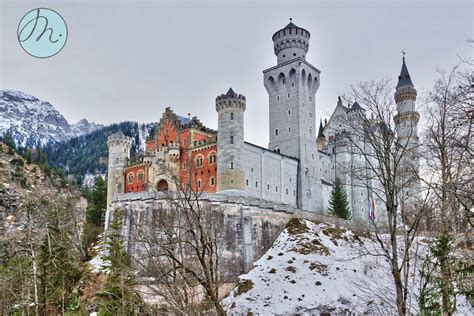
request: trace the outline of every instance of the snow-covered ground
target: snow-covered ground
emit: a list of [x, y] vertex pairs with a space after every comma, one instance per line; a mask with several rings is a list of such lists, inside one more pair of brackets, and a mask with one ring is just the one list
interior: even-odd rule
[[[265, 255], [254, 264], [254, 269], [247, 274], [241, 276], [239, 285], [223, 300], [229, 314], [245, 314], [249, 312], [261, 315], [276, 314], [307, 314], [329, 312], [333, 314], [350, 312], [357, 314], [365, 313], [383, 315], [396, 313], [395, 291], [388, 263], [384, 257], [370, 255], [366, 253], [380, 253], [378, 246], [368, 233], [352, 231], [329, 224], [316, 224], [310, 221], [293, 219], [289, 227], [283, 231]], [[413, 272], [410, 276], [411, 300], [411, 311], [417, 313], [416, 295], [418, 288], [416, 283], [417, 277]], [[472, 313], [468, 304], [463, 297], [458, 302], [458, 313], [464, 315]], [[421, 238], [418, 242], [418, 250], [426, 249], [426, 245]], [[413, 271], [420, 268], [416, 266]]]

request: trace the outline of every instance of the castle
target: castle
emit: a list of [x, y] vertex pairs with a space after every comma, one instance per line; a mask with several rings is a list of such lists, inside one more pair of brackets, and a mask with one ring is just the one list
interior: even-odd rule
[[[352, 147], [347, 136], [350, 132], [345, 123], [366, 117], [365, 110], [356, 102], [347, 106], [343, 105], [340, 97], [331, 118], [323, 124], [321, 119], [317, 136], [315, 96], [320, 84], [320, 71], [306, 60], [311, 33], [291, 22], [276, 32], [272, 37], [277, 64], [263, 71], [265, 87], [269, 97], [269, 146], [265, 148], [245, 141], [244, 124], [246, 105], [246, 97], [230, 89], [216, 98], [215, 104], [218, 120], [218, 131], [205, 127], [197, 117], [186, 117], [175, 114], [170, 108], [166, 108], [150, 140], [146, 141], [146, 151], [144, 157], [138, 161], [130, 161], [131, 139], [119, 132], [108, 137], [109, 156], [108, 165], [108, 206], [112, 201], [114, 194], [147, 191], [173, 191], [184, 185], [190, 185], [193, 190], [209, 193], [243, 196], [286, 205], [300, 210], [321, 215], [327, 212], [332, 185], [337, 176], [344, 184], [353, 218], [368, 221], [368, 209], [382, 203], [374, 196], [372, 184], [355, 177], [348, 170], [364, 167], [366, 163], [363, 155]], [[400, 142], [409, 142], [411, 147], [418, 144], [416, 125], [420, 119], [415, 107], [416, 93], [403, 57], [402, 67], [395, 93], [398, 113], [394, 118], [396, 125], [396, 134]]]

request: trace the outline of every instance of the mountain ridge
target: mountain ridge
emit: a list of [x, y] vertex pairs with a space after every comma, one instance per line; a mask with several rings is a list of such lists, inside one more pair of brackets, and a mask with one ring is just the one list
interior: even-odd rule
[[9, 133], [13, 138], [17, 146], [22, 147], [39, 147], [67, 140], [71, 138], [83, 135], [104, 127], [104, 125], [88, 121], [87, 119], [82, 119], [71, 125], [64, 116], [48, 101], [43, 101], [34, 96], [21, 91], [9, 89], [2, 89], [0, 92], [0, 136]]

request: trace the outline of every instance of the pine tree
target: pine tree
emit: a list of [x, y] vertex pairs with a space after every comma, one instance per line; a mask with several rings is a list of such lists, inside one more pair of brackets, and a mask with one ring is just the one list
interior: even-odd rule
[[329, 213], [331, 216], [335, 216], [346, 220], [351, 219], [351, 213], [349, 209], [349, 205], [346, 192], [340, 179], [337, 176], [336, 178], [333, 189], [331, 193], [330, 202]]
[[86, 222], [84, 226], [84, 232], [82, 242], [83, 246], [87, 251], [90, 257], [89, 250], [92, 243], [96, 242], [98, 235], [102, 232], [103, 226], [103, 218], [105, 214], [106, 210], [107, 190], [107, 186], [103, 178], [99, 176], [95, 180], [95, 184], [91, 191], [87, 191], [86, 194], [88, 202], [88, 206], [86, 212]]
[[130, 259], [124, 248], [121, 234], [122, 220], [122, 216], [120, 210], [115, 210], [112, 215], [112, 219], [110, 223], [107, 235], [107, 243], [108, 255], [104, 257], [104, 262], [109, 263], [103, 267], [108, 271], [106, 284], [102, 290], [97, 294], [100, 301], [100, 306], [99, 315], [134, 315], [139, 314], [141, 303], [139, 296], [134, 290], [135, 282], [130, 264]]

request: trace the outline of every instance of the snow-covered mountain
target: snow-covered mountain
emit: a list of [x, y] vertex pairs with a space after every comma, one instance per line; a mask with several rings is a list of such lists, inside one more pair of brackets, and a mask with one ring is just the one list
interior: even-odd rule
[[88, 122], [85, 118], [74, 124], [69, 124], [62, 114], [55, 109], [53, 105], [46, 101], [42, 101], [35, 97], [19, 91], [11, 90], [0, 90], [0, 136], [7, 132], [12, 135], [17, 145], [22, 146], [33, 146], [50, 144], [66, 140], [72, 137], [86, 134], [103, 127], [102, 125]]

